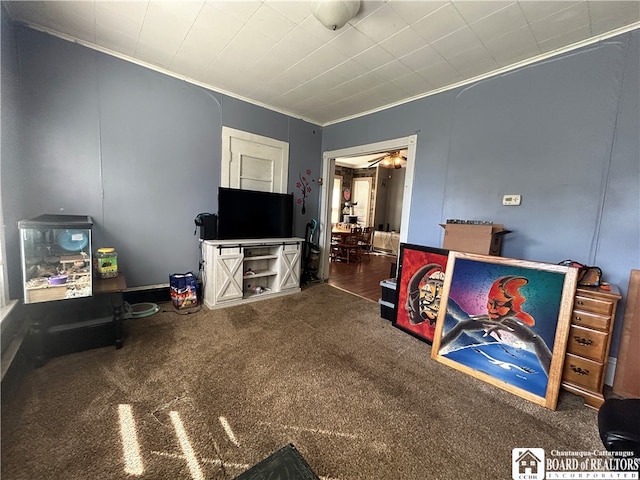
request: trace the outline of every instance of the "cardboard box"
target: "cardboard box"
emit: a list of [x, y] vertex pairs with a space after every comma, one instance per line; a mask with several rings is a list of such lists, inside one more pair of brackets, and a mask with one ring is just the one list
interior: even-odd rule
[[460, 224], [448, 223], [440, 225], [445, 229], [443, 244], [443, 249], [467, 253], [471, 253], [500, 256], [501, 252], [503, 236], [511, 231], [504, 229], [503, 224]]

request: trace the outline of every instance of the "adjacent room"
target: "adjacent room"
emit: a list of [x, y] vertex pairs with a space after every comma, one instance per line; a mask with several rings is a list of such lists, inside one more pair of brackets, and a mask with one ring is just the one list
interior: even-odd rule
[[636, 1], [247, 1], [220, 0], [112, 2], [6, 1], [1, 2], [0, 314], [2, 369], [1, 471], [4, 479], [220, 479], [297, 478], [326, 480], [504, 478], [559, 478], [566, 473], [632, 475], [640, 468], [640, 359], [636, 353], [640, 332], [640, 3]]
[[[328, 268], [328, 283], [377, 302], [380, 296], [380, 282], [390, 277], [394, 277], [399, 251], [399, 234], [402, 218], [403, 196], [405, 181], [407, 149], [360, 156], [337, 158], [335, 164], [331, 205], [331, 225], [334, 249]], [[337, 247], [352, 230], [357, 234], [357, 240], [361, 248], [357, 250], [358, 255], [351, 262], [346, 262], [346, 255]]]

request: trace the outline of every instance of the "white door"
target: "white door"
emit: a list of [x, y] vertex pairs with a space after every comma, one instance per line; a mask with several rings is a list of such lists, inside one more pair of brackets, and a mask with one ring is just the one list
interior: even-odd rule
[[365, 178], [355, 178], [353, 181], [353, 186], [352, 201], [356, 203], [354, 207], [354, 215], [358, 215], [358, 221], [364, 227], [370, 226], [370, 203], [372, 178], [369, 177]]
[[242, 189], [281, 193], [286, 193], [287, 189], [289, 148], [289, 143], [222, 126], [222, 157], [221, 186]]
[[342, 176], [336, 175], [334, 179], [332, 195], [331, 216], [331, 223], [334, 224], [338, 223], [342, 221], [342, 184], [343, 178]]

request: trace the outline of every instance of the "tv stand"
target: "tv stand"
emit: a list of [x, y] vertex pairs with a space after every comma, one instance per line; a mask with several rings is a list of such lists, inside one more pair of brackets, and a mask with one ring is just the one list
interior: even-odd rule
[[203, 240], [202, 250], [204, 262], [203, 291], [203, 303], [209, 310], [299, 292], [300, 288], [300, 273], [303, 239], [296, 237], [290, 238], [264, 239]]

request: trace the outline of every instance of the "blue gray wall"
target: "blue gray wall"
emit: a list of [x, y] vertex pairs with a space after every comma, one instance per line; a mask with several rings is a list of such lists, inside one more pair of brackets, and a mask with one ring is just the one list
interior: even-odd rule
[[[418, 143], [408, 240], [418, 245], [441, 246], [443, 232], [439, 224], [448, 218], [492, 220], [514, 231], [505, 238], [504, 256], [556, 263], [567, 258], [602, 266], [606, 279], [626, 292], [631, 268], [640, 268], [639, 31], [635, 31], [573, 52], [477, 83], [322, 129], [315, 125], [219, 94], [32, 30], [9, 24], [2, 13], [2, 195], [12, 297], [21, 297], [16, 221], [44, 213], [90, 214], [95, 219], [94, 244], [117, 246], [130, 286], [166, 283], [170, 273], [197, 269], [199, 257], [197, 238], [193, 236], [193, 217], [200, 212], [217, 210], [216, 190], [219, 184], [222, 124], [290, 143], [289, 191], [300, 197], [295, 185], [299, 175], [309, 169], [314, 180], [321, 172], [321, 152], [417, 134]], [[305, 216], [296, 209], [295, 234], [304, 236], [306, 223], [318, 215], [319, 190], [313, 182]], [[521, 207], [502, 207], [501, 197], [509, 192], [522, 194]], [[615, 356], [621, 323], [619, 312], [612, 352]]]
[[[626, 294], [631, 269], [640, 268], [640, 197], [639, 44], [640, 32], [635, 31], [582, 49], [473, 84], [360, 118], [325, 127], [323, 131], [323, 150], [328, 151], [416, 134], [418, 139], [408, 239], [410, 243], [437, 247], [442, 245], [443, 231], [439, 224], [450, 218], [484, 220], [502, 223], [513, 232], [505, 237], [503, 256], [554, 263], [567, 259], [600, 266], [607, 281], [618, 286]], [[503, 194], [522, 194], [522, 206], [506, 207], [501, 204]], [[625, 301], [620, 304], [612, 349], [615, 357]]]
[[[7, 257], [7, 267], [9, 271], [11, 285], [16, 285], [20, 274], [19, 265], [19, 259], [16, 255], [20, 247], [18, 242], [17, 227], [17, 222], [22, 219], [26, 209], [27, 194], [24, 187], [27, 182], [27, 167], [23, 159], [23, 138], [21, 134], [20, 79], [19, 80], [17, 47], [13, 33], [13, 29], [3, 9], [2, 10], [0, 29], [0, 60], [1, 64], [0, 87], [1, 121], [0, 154], [0, 176], [4, 224], [8, 226], [5, 230], [5, 242]], [[12, 288], [12, 298], [19, 296]]]
[[[5, 72], [13, 81], [17, 114], [13, 117], [19, 125], [14, 139], [8, 142], [14, 150], [6, 166], [2, 164], [3, 196], [12, 298], [21, 297], [17, 220], [47, 213], [90, 215], [94, 219], [93, 246], [115, 246], [129, 286], [143, 286], [168, 283], [169, 273], [198, 270], [200, 252], [193, 219], [199, 212], [217, 212], [217, 190], [220, 182], [221, 130], [223, 125], [289, 142], [290, 155], [288, 191], [300, 196], [296, 186], [298, 172], [312, 171], [312, 178], [318, 177], [322, 130], [318, 126], [231, 98], [28, 28], [8, 25], [3, 32], [15, 47], [12, 63], [3, 64], [3, 88]], [[306, 216], [296, 204], [294, 234], [304, 237], [306, 224], [317, 214], [317, 192], [307, 202]]]

